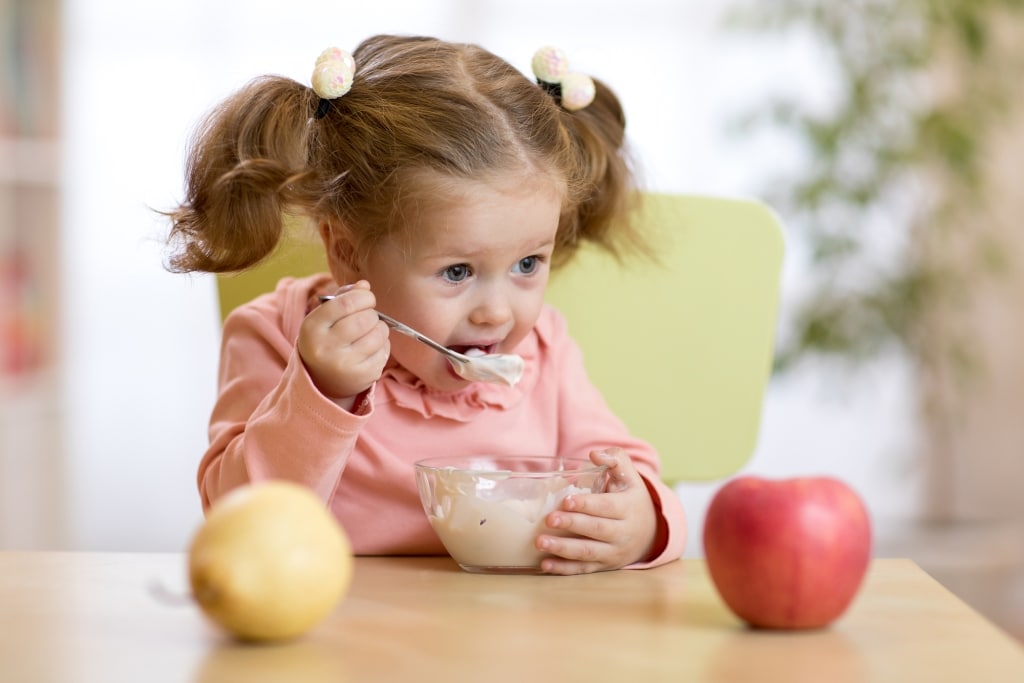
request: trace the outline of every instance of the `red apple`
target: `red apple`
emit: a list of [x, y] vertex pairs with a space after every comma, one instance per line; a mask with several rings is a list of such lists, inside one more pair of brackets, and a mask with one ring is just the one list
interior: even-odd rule
[[846, 610], [862, 583], [871, 555], [871, 531], [868, 513], [860, 497], [847, 484], [830, 477], [771, 479], [742, 475], [731, 480], [715, 493], [705, 517], [703, 542], [708, 571], [722, 599], [736, 615], [754, 627], [785, 629], [819, 628], [832, 622]]

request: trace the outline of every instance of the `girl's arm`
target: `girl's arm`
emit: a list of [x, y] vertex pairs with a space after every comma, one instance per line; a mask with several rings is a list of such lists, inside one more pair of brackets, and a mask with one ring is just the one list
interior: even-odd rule
[[217, 399], [211, 416], [209, 432], [210, 444], [199, 465], [198, 482], [204, 510], [227, 491], [250, 481], [279, 478], [306, 484], [326, 502], [332, 495], [360, 431], [371, 413], [370, 395], [362, 397], [349, 413], [319, 392], [311, 380], [295, 348], [293, 332], [305, 314], [305, 295], [292, 288], [282, 288], [234, 311], [224, 323]]

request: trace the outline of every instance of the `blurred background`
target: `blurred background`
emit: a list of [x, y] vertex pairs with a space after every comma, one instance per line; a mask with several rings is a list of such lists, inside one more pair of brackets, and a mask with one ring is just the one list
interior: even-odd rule
[[[542, 44], [562, 46], [578, 68], [610, 82], [627, 106], [630, 136], [649, 190], [759, 198], [773, 205], [786, 225], [787, 244], [777, 370], [766, 395], [759, 444], [745, 472], [774, 476], [830, 473], [858, 489], [872, 511], [878, 556], [908, 556], [1007, 631], [1024, 639], [1024, 284], [1022, 274], [1024, 198], [1016, 187], [1024, 159], [1023, 12], [1020, 0], [901, 0], [741, 2], [737, 0], [532, 0], [332, 1], [188, 0], [155, 4], [119, 0], [0, 0], [0, 549], [182, 551], [201, 517], [195, 474], [214, 397], [219, 328], [214, 282], [207, 276], [174, 276], [163, 270], [165, 224], [155, 212], [181, 199], [184, 158], [191, 129], [210, 106], [255, 75], [277, 72], [306, 83], [316, 55], [329, 44], [350, 48], [374, 32], [418, 33], [483, 44], [529, 73], [529, 57]], [[721, 481], [678, 486], [692, 519], [688, 556], [699, 556], [703, 510]]]

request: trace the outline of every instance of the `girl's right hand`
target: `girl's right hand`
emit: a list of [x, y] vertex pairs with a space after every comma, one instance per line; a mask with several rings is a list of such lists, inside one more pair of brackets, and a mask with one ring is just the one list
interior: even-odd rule
[[375, 310], [376, 301], [368, 282], [360, 280], [339, 290], [334, 299], [325, 302], [309, 313], [301, 324], [297, 344], [298, 351], [314, 383], [325, 396], [340, 403], [351, 402], [380, 378], [390, 354], [389, 329], [378, 317]]

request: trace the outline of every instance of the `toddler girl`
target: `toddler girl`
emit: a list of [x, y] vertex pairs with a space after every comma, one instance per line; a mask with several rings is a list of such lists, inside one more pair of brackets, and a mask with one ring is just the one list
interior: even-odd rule
[[[281, 76], [256, 79], [215, 109], [196, 134], [187, 168], [186, 199], [171, 215], [172, 271], [230, 272], [254, 265], [276, 248], [286, 215], [306, 217], [317, 226], [331, 272], [278, 283], [276, 290], [234, 310], [224, 323], [218, 397], [210, 422], [210, 446], [199, 466], [198, 481], [204, 507], [244, 482], [277, 477], [301, 482], [316, 492], [341, 520], [357, 554], [444, 554], [419, 502], [411, 463], [423, 457], [457, 454], [552, 454], [588, 458], [611, 468], [608, 492], [568, 497], [545, 521], [560, 534], [537, 536], [544, 572], [566, 574], [661, 564], [681, 556], [686, 532], [683, 509], [675, 493], [660, 481], [658, 457], [650, 445], [631, 437], [586, 376], [581, 355], [559, 313], [543, 302], [549, 273], [587, 239], [616, 252], [639, 240], [623, 217], [634, 189], [624, 150], [624, 116], [616, 96], [603, 83], [574, 74], [567, 77], [561, 51], [547, 49], [534, 58], [540, 85], [481, 47], [426, 38], [381, 35], [365, 40], [352, 55], [330, 48], [316, 61], [312, 88]], [[390, 332], [376, 311], [389, 315], [458, 352], [516, 354], [525, 360], [525, 372], [515, 386], [463, 380], [440, 354], [417, 341]]]

